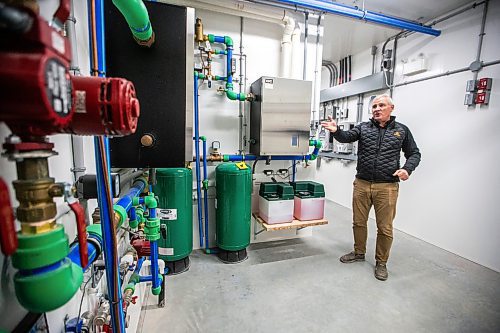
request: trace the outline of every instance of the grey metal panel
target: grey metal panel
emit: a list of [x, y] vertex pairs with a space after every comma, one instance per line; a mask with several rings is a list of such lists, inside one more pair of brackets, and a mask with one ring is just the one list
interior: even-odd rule
[[251, 153], [261, 155], [303, 155], [309, 152], [309, 127], [311, 110], [312, 88], [312, 82], [307, 81], [268, 77], [262, 77], [252, 84], [252, 92], [257, 95], [256, 101], [252, 102], [251, 117], [251, 138], [257, 142], [250, 147]]
[[194, 9], [187, 7], [186, 28], [186, 117], [185, 150], [185, 161], [191, 161], [193, 157], [193, 129], [194, 97], [194, 76], [193, 72], [194, 64], [194, 37], [195, 13]]
[[[363, 93], [384, 89], [388, 89], [385, 79], [384, 72], [380, 72], [371, 75], [336, 86], [328, 88], [321, 90], [320, 95], [320, 102], [325, 102], [346, 97], [352, 96]], [[387, 72], [387, 77], [389, 85], [391, 80], [391, 72]]]

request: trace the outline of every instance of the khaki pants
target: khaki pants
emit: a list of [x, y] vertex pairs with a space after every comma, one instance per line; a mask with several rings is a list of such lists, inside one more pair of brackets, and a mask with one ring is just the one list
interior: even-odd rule
[[393, 238], [393, 223], [396, 213], [396, 206], [399, 190], [399, 183], [374, 183], [356, 178], [353, 184], [353, 221], [354, 249], [356, 254], [366, 254], [367, 230], [367, 223], [370, 210], [373, 204], [375, 209], [377, 228], [376, 255], [375, 256], [376, 261], [384, 263], [388, 260]]

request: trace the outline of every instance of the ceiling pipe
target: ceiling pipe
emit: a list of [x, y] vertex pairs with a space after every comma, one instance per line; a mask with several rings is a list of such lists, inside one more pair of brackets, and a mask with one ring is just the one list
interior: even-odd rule
[[378, 13], [360, 9], [336, 3], [328, 2], [317, 0], [275, 0], [275, 2], [298, 6], [313, 10], [322, 11], [329, 13], [352, 18], [359, 19], [369, 22], [400, 29], [418, 32], [435, 36], [439, 36], [442, 32], [419, 23]]

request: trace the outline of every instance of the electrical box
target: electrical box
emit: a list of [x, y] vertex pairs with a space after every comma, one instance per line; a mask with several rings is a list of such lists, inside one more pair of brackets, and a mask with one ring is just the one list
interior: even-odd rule
[[477, 85], [477, 89], [480, 90], [491, 90], [492, 82], [492, 78], [482, 78], [478, 80]]
[[484, 91], [486, 92], [480, 92], [476, 94], [474, 102], [477, 104], [482, 104], [487, 105], [489, 102], [490, 96], [490, 92], [488, 91]]
[[471, 106], [475, 104], [476, 93], [469, 93], [465, 95], [464, 104], [464, 105]]
[[475, 80], [468, 80], [466, 86], [466, 92], [473, 92], [477, 91], [476, 85], [477, 87], [477, 81]]
[[423, 72], [427, 71], [427, 59], [422, 55], [415, 59], [413, 59], [408, 62], [403, 64], [403, 75], [409, 76], [419, 74]]
[[[334, 153], [343, 154], [349, 154], [353, 153], [353, 143], [341, 143], [335, 140], [334, 139], [333, 146], [333, 151]], [[355, 124], [356, 123], [350, 122], [344, 122], [338, 124], [338, 129], [341, 130], [347, 131], [354, 128]]]
[[251, 104], [250, 119], [251, 125], [250, 130], [251, 138], [250, 153], [257, 155], [306, 155], [309, 151], [309, 131], [311, 112], [312, 82], [308, 81], [271, 77], [262, 77], [251, 84], [251, 92], [256, 96]]
[[194, 54], [194, 10], [187, 8], [156, 2], [145, 2], [156, 37], [151, 49], [138, 46], [130, 33], [130, 29], [119, 10], [114, 5], [107, 5], [105, 12], [105, 31], [107, 76], [125, 77], [134, 83], [137, 96], [140, 102], [140, 114], [136, 133], [125, 137], [118, 137], [110, 139], [111, 166], [121, 168], [134, 167], [139, 168], [184, 167], [186, 161], [191, 161], [193, 157], [193, 124], [194, 84], [193, 80]]

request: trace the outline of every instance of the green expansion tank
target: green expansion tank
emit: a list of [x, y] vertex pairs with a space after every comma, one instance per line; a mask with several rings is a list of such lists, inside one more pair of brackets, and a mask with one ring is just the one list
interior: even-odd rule
[[219, 250], [219, 257], [222, 261], [233, 263], [242, 261], [247, 258], [246, 248], [250, 243], [251, 215], [251, 203], [252, 181], [251, 168], [243, 162], [241, 163], [224, 163], [217, 166], [216, 171], [216, 239]]
[[192, 173], [191, 169], [181, 168], [158, 168], [156, 172], [157, 183], [154, 187], [154, 192], [158, 197], [158, 207], [157, 214], [161, 221], [160, 233], [161, 237], [158, 242], [159, 248], [159, 258], [165, 261], [170, 273], [181, 273], [189, 268], [189, 256], [193, 248], [193, 225], [192, 221], [193, 217], [192, 200]]

